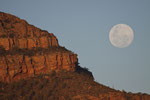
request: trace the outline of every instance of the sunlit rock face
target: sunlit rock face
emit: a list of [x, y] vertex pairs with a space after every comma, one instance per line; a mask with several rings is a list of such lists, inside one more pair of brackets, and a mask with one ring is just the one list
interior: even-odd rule
[[25, 21], [20, 19], [19, 18], [9, 14], [3, 13], [1, 11], [0, 16], [0, 45], [4, 47], [6, 51], [7, 50], [8, 50], [15, 47], [22, 48], [26, 48], [30, 49], [38, 47], [44, 48], [48, 48], [54, 46], [59, 46], [57, 39], [52, 33], [50, 33], [46, 32], [48, 31], [42, 30], [34, 26], [29, 24]]
[[[78, 60], [77, 55], [70, 51], [59, 45], [57, 38], [53, 34], [29, 24], [27, 22], [12, 15], [0, 12], [0, 100], [8, 100], [12, 99], [23, 100], [30, 100], [31, 96], [37, 98], [32, 100], [41, 100], [40, 96], [44, 96], [51, 99], [41, 99], [44, 100], [150, 100], [150, 95], [139, 93], [135, 94], [131, 93], [127, 93], [124, 91], [119, 91], [100, 84], [94, 81], [92, 73], [85, 68], [80, 67], [78, 64]], [[26, 99], [27, 96], [30, 99]], [[9, 84], [4, 84], [7, 82]], [[19, 80], [24, 79], [26, 80]], [[30, 95], [33, 94], [35, 95]]]
[[70, 51], [69, 51], [63, 47], [59, 46], [57, 38], [52, 34], [54, 33], [49, 33], [34, 26], [29, 24], [24, 20], [21, 19], [17, 17], [6, 13], [0, 12], [0, 81], [4, 81], [8, 82], [31, 76], [32, 76], [36, 75], [34, 74], [47, 73], [53, 70], [57, 71], [62, 69], [71, 71], [75, 71], [75, 66], [77, 62], [77, 54], [75, 54]]

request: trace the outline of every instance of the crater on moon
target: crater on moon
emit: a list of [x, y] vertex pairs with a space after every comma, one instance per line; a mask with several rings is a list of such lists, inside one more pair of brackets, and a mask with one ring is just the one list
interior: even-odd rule
[[132, 43], [134, 36], [134, 32], [133, 31], [128, 25], [124, 24], [118, 24], [114, 26], [113, 26], [110, 31], [109, 34], [109, 39], [112, 45], [119, 48], [123, 48], [127, 47]]

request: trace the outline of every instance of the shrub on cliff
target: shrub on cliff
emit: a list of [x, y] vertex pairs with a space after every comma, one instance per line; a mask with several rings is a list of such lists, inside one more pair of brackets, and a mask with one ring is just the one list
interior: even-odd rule
[[[44, 74], [38, 75], [34, 77], [27, 80], [22, 80], [8, 84], [1, 83], [0, 88], [1, 90], [3, 87], [3, 91], [0, 93], [4, 95], [0, 95], [0, 100], [9, 100], [11, 97], [11, 100], [33, 100], [48, 100], [46, 99], [55, 100], [68, 100], [75, 96], [79, 94], [83, 94], [92, 93], [91, 95], [94, 95], [94, 92], [88, 92], [91, 91], [100, 91], [96, 88], [98, 85], [92, 80], [82, 74], [75, 72], [62, 71], [64, 70], [61, 71], [56, 73], [54, 71], [48, 74]], [[93, 86], [97, 86], [95, 88], [92, 88], [95, 90], [87, 90], [93, 83]]]
[[40, 48], [42, 47], [37, 48], [33, 47], [32, 49], [22, 48], [23, 49], [16, 47], [14, 47], [9, 50], [6, 51], [4, 47], [2, 46], [0, 46], [0, 55], [14, 55], [18, 54], [32, 56], [36, 54], [44, 54], [55, 53], [59, 52], [64, 53], [65, 52], [70, 53], [72, 52], [63, 47], [54, 47], [56, 46], [49, 48]]
[[4, 47], [0, 45], [0, 55], [4, 55], [6, 51]]
[[[0, 83], [0, 100], [73, 100], [80, 100], [80, 96], [82, 99], [83, 100], [92, 100], [87, 97], [90, 96], [99, 98], [100, 94], [103, 99], [99, 99], [102, 100], [108, 100], [111, 98], [108, 96], [115, 96], [116, 98], [121, 96], [126, 99], [129, 100], [133, 100], [134, 94], [123, 92], [117, 91], [115, 90], [100, 84], [96, 82], [90, 78], [86, 75], [81, 73], [75, 72], [71, 72], [63, 70], [62, 70], [58, 72], [53, 71], [48, 74], [43, 74], [37, 75], [31, 78], [31, 77], [27, 80], [21, 80], [17, 82], [9, 83], [11, 84], [4, 83]], [[79, 99], [73, 99], [74, 97], [78, 97], [79, 95]], [[147, 94], [138, 94], [140, 96], [145, 95]], [[112, 93], [112, 95], [107, 95], [110, 93]], [[145, 99], [148, 100], [150, 99]]]

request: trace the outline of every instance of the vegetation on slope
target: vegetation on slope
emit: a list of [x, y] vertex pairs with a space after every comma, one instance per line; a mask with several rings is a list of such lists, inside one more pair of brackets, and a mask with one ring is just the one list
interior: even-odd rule
[[36, 54], [40, 54], [55, 53], [59, 52], [63, 53], [68, 52], [66, 53], [70, 53], [72, 52], [68, 50], [64, 47], [58, 46], [60, 47], [54, 46], [50, 48], [39, 48], [41, 47], [37, 48], [28, 49], [26, 48], [22, 49], [15, 47], [14, 48], [9, 50], [5, 50], [3, 46], [0, 46], [0, 56], [11, 55], [15, 55], [19, 54], [24, 55], [32, 56]]
[[69, 100], [73, 97], [79, 95], [87, 95], [87, 94], [91, 95], [95, 97], [98, 97], [99, 93], [106, 93], [114, 90], [112, 89], [99, 84], [98, 83], [93, 81], [93, 78], [88, 76], [88, 75], [81, 72], [82, 73], [63, 71], [63, 70], [57, 73], [54, 71], [48, 74], [44, 74], [38, 75], [27, 80], [20, 80], [20, 81], [7, 84], [8, 83], [0, 83], [0, 100], [41, 100]]
[[[63, 70], [62, 70], [58, 72], [52, 71], [52, 72], [48, 74], [44, 74], [36, 75], [33, 77], [29, 77], [28, 79], [24, 80], [23, 79], [19, 81], [10, 83], [4, 83], [0, 82], [0, 100], [94, 100], [89, 98], [89, 97], [100, 98], [102, 99], [94, 99], [97, 100], [112, 100], [110, 99], [111, 95], [116, 100], [139, 100], [139, 98], [141, 98], [140, 100], [149, 100], [149, 97], [147, 94], [142, 94], [140, 93], [136, 94], [130, 93], [126, 93], [124, 90], [123, 92], [115, 90], [100, 84], [94, 81], [92, 76], [91, 76], [83, 71], [75, 72], [71, 72]], [[146, 99], [141, 99], [145, 96], [148, 96]]]

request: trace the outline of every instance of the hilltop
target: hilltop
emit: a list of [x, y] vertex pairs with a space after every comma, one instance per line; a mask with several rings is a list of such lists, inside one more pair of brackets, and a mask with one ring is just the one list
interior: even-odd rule
[[77, 56], [78, 55], [67, 49], [64, 47], [60, 46], [57, 39], [55, 35], [44, 30], [42, 30], [30, 24], [24, 20], [17, 17], [13, 15], [2, 12], [0, 12], [0, 100], [150, 100], [150, 95], [141, 93], [133, 94], [135, 93], [128, 93], [124, 91], [121, 91], [113, 89], [94, 81], [94, 78], [91, 72], [86, 68], [80, 67]]
[[26, 21], [19, 18], [15, 16], [1, 12], [0, 13], [0, 81], [6, 82], [10, 82], [16, 80], [32, 76], [42, 73], [48, 73], [53, 70], [57, 71], [58, 70], [65, 69], [69, 71], [75, 71], [75, 65], [78, 63], [77, 58], [77, 54], [75, 54], [63, 47], [59, 46], [57, 38], [55, 37], [53, 33], [49, 33], [34, 26], [27, 23]]

